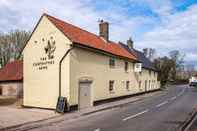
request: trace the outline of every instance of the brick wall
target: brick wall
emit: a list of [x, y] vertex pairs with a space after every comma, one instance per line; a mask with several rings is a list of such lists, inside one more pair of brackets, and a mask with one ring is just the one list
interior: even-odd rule
[[0, 83], [0, 89], [1, 87], [0, 91], [1, 89], [0, 93], [2, 93], [0, 95], [5, 96], [13, 96], [19, 98], [21, 98], [23, 95], [23, 86], [22, 82], [5, 82], [7, 83], [4, 82], [2, 83]]

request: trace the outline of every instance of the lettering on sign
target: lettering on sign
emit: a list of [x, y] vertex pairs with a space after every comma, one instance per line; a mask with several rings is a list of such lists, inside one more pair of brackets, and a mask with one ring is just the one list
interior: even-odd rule
[[47, 57], [42, 57], [41, 59], [40, 57], [40, 62], [37, 62], [33, 63], [33, 67], [38, 67], [36, 68], [40, 70], [47, 69], [48, 69], [48, 65], [51, 65], [55, 63], [54, 60], [47, 60]]

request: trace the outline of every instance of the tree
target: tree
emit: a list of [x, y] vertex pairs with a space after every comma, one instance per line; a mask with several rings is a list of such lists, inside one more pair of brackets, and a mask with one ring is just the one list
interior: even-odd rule
[[185, 65], [185, 70], [187, 73], [189, 78], [190, 77], [192, 76], [195, 75], [195, 66], [191, 64], [187, 64], [189, 65]]
[[160, 81], [162, 86], [164, 86], [167, 82], [171, 80], [170, 75], [170, 71], [171, 73], [172, 68], [174, 65], [174, 61], [166, 56], [162, 57], [160, 57], [154, 60], [154, 64], [155, 66], [159, 71], [159, 77], [158, 75], [159, 81]]
[[27, 41], [30, 35], [30, 32], [25, 31], [15, 30], [16, 31], [11, 31], [7, 33], [0, 33], [0, 65], [3, 66], [8, 62], [13, 59], [14, 60], [19, 59], [19, 56], [22, 50], [22, 49]]
[[173, 80], [176, 80], [177, 79], [176, 75], [177, 77], [177, 73], [178, 69], [180, 72], [183, 66], [185, 54], [181, 54], [178, 50], [172, 50], [174, 51], [170, 51], [169, 54], [170, 58], [173, 62], [172, 69], [170, 73], [171, 73], [171, 76]]

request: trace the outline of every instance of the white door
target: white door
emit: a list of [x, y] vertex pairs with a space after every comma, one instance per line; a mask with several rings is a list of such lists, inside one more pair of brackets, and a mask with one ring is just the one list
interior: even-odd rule
[[79, 85], [79, 107], [80, 111], [82, 109], [88, 108], [92, 106], [91, 95], [91, 82], [80, 82]]

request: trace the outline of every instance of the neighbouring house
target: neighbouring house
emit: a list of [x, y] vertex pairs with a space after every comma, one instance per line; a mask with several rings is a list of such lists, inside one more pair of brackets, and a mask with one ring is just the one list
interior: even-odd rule
[[142, 52], [138, 50], [134, 49], [133, 44], [133, 43], [132, 39], [128, 39], [130, 40], [127, 40], [127, 44], [120, 43], [120, 45], [126, 49], [126, 50], [132, 54], [134, 54], [136, 55], [138, 60], [142, 63], [142, 69], [139, 73], [138, 71], [138, 75], [136, 75], [137, 81], [138, 79], [139, 87], [140, 89], [146, 92], [147, 91], [155, 90], [158, 87], [160, 87], [160, 82], [158, 80], [158, 71], [154, 66], [154, 65], [150, 60], [147, 56], [146, 58], [146, 52]]
[[[94, 103], [99, 101], [121, 97], [159, 89], [160, 87], [157, 80], [157, 71], [151, 68], [153, 67], [147, 68], [139, 58], [138, 52], [133, 52], [129, 51], [119, 44], [114, 42], [109, 39], [109, 24], [104, 21], [100, 21], [99, 26], [99, 35], [94, 34], [78, 27], [46, 14], [43, 14], [35, 28], [29, 40], [24, 48], [23, 53], [24, 77], [24, 106], [54, 109], [56, 108], [57, 101], [59, 97], [65, 97], [69, 106], [78, 106], [79, 109], [87, 108], [94, 105]], [[143, 68], [141, 71], [141, 65]], [[147, 86], [143, 86], [144, 83]]]
[[23, 62], [21, 60], [17, 60], [15, 61], [14, 61], [7, 63], [4, 67], [0, 69], [0, 96], [10, 96], [20, 98], [23, 96]]

